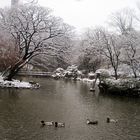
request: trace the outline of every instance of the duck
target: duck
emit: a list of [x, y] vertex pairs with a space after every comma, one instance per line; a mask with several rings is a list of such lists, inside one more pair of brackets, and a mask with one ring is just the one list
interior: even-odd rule
[[118, 121], [119, 120], [110, 119], [108, 116], [106, 122], [109, 123], [117, 123]]
[[54, 126], [57, 127], [65, 127], [65, 123], [63, 122], [54, 122]]
[[98, 123], [97, 119], [96, 121], [90, 121], [88, 118], [86, 122], [88, 124], [97, 125]]
[[95, 88], [90, 88], [91, 93], [92, 92], [95, 92]]
[[54, 124], [54, 122], [53, 121], [47, 122], [46, 123], [43, 119], [41, 122], [42, 127], [43, 126], [45, 126], [45, 125], [49, 126], [53, 126]]

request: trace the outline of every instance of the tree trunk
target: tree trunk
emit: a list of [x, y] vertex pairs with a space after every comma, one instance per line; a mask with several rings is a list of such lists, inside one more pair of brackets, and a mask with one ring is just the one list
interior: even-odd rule
[[134, 76], [134, 78], [137, 78], [137, 74], [135, 69], [134, 69], [132, 65], [132, 69]]
[[11, 81], [13, 78], [26, 63], [27, 63], [26, 60], [20, 60], [22, 61], [18, 61], [15, 65], [11, 67], [7, 73], [9, 74], [7, 75], [6, 76], [4, 79], [5, 80]]
[[20, 69], [18, 68], [12, 68], [9, 70], [9, 74], [5, 77], [4, 81], [5, 80], [11, 81], [16, 74], [17, 74]]
[[117, 81], [118, 77], [117, 70], [115, 68], [114, 72], [115, 70], [115, 78]]
[[137, 76], [136, 72], [132, 72], [134, 73], [134, 77], [137, 78]]

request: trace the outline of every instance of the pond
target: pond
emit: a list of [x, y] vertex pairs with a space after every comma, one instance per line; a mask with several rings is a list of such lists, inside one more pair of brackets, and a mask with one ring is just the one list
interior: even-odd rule
[[[95, 93], [89, 91], [89, 88], [86, 84], [79, 82], [60, 80], [56, 80], [44, 78], [27, 78], [26, 80], [32, 80], [40, 83], [41, 85], [40, 89], [31, 89], [33, 90], [25, 89], [0, 89], [0, 139], [3, 140], [139, 140], [140, 136], [140, 98], [125, 97], [106, 95], [99, 93], [97, 86]], [[65, 127], [61, 128], [57, 128], [50, 126], [40, 127], [40, 120], [51, 121], [65, 122]], [[87, 125], [85, 120], [89, 118], [89, 119], [93, 120], [98, 120], [98, 125]], [[118, 119], [118, 123], [106, 123], [106, 118], [109, 116], [114, 119]]]

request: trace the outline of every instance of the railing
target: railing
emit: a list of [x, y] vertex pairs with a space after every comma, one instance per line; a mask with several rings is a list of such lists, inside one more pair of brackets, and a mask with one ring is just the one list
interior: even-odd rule
[[27, 76], [25, 75], [32, 76], [44, 76], [49, 77], [53, 74], [51, 72], [47, 72], [33, 71], [19, 71], [18, 74], [19, 75]]

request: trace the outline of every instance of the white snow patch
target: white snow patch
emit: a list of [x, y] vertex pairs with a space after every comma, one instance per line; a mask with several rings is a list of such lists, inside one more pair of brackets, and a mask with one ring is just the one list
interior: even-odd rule
[[[93, 80], [86, 78], [82, 78], [84, 79], [79, 80], [86, 83], [91, 83], [95, 82], [95, 79], [91, 79]], [[97, 79], [96, 84], [100, 83], [99, 82], [99, 79]]]
[[41, 86], [37, 83], [35, 83], [33, 84], [29, 82], [27, 82], [16, 80], [9, 81], [5, 80], [3, 80], [3, 77], [0, 77], [0, 87], [5, 88], [10, 88], [14, 87], [15, 88], [38, 88]]

